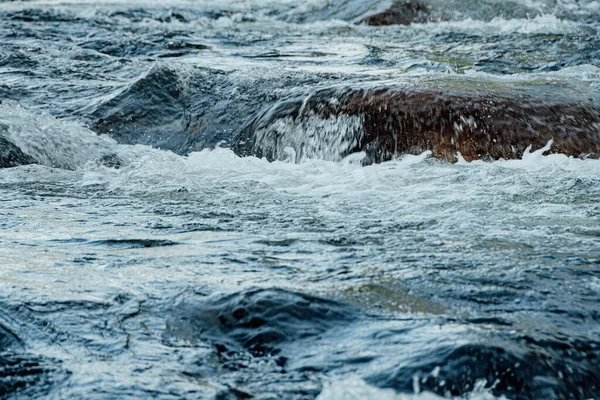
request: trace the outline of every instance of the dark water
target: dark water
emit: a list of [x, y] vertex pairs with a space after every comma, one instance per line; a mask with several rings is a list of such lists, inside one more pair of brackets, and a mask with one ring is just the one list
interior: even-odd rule
[[[600, 4], [596, 1], [428, 1], [426, 16], [411, 25], [371, 26], [356, 23], [390, 5], [375, 1], [247, 1], [140, 2], [0, 1], [0, 232], [0, 398], [10, 398], [419, 399], [600, 399], [600, 162], [593, 158], [574, 158], [533, 148], [517, 160], [442, 162], [424, 153], [364, 167], [361, 154], [344, 155], [358, 120], [350, 116], [291, 125], [282, 117], [311, 92], [333, 86], [412, 85], [418, 87], [467, 88], [569, 99], [599, 114], [600, 84]], [[228, 148], [264, 114], [285, 137], [302, 137], [302, 149], [270, 142], [283, 156], [277, 161], [238, 156]]]

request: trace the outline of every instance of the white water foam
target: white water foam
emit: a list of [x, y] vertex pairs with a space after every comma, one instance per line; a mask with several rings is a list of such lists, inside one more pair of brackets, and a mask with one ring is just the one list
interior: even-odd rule
[[64, 169], [76, 169], [91, 161], [114, 155], [118, 146], [116, 142], [107, 136], [100, 136], [90, 130], [76, 124], [57, 119], [48, 115], [36, 115], [28, 111], [13, 100], [4, 100], [0, 105], [0, 133], [17, 146], [25, 153], [34, 158], [38, 163], [46, 166]]
[[330, 161], [340, 161], [351, 150], [356, 147], [364, 135], [363, 126], [363, 120], [362, 116], [339, 115], [326, 119], [314, 116], [298, 121], [289, 118], [277, 120], [266, 128], [259, 130], [255, 133], [256, 139], [255, 148], [270, 154], [274, 154], [277, 159], [285, 159], [290, 154], [285, 150], [290, 148], [294, 150], [294, 162], [300, 162], [307, 159], [320, 159]]
[[[543, 187], [555, 193], [573, 186], [576, 182], [593, 180], [600, 175], [600, 161], [591, 159], [583, 160], [558, 154], [544, 155], [545, 148], [527, 154], [523, 160], [501, 160], [493, 162], [476, 161], [451, 164], [430, 159], [430, 152], [425, 152], [419, 156], [407, 155], [400, 159], [366, 167], [360, 166], [361, 153], [354, 154], [338, 162], [315, 159], [306, 159], [296, 164], [289, 160], [272, 162], [254, 157], [240, 158], [228, 149], [204, 150], [183, 158], [168, 152], [137, 146], [128, 150], [136, 155], [131, 163], [119, 170], [90, 164], [81, 172], [83, 181], [89, 184], [106, 184], [108, 192], [119, 193], [144, 193], [148, 195], [171, 192], [183, 188], [190, 193], [203, 192], [208, 188], [259, 182], [274, 191], [307, 199], [334, 196], [333, 201], [343, 203], [345, 199], [358, 204], [368, 198], [379, 199], [380, 203], [390, 205], [401, 198], [401, 203], [422, 203], [411, 205], [420, 209], [431, 201], [454, 201], [465, 196], [494, 196], [493, 191], [506, 191], [504, 181], [516, 179], [524, 185], [510, 189], [511, 193], [516, 190], [523, 193]], [[396, 210], [397, 202], [392, 208]]]
[[460, 399], [473, 400], [506, 400], [505, 396], [499, 397], [493, 396], [489, 391], [484, 388], [485, 384], [481, 382], [478, 383], [476, 389], [463, 397], [441, 397], [435, 394], [428, 392], [419, 392], [418, 384], [414, 394], [406, 394], [398, 393], [390, 389], [383, 389], [372, 386], [368, 384], [363, 380], [357, 377], [350, 377], [340, 380], [333, 380], [325, 384], [324, 388], [316, 400], [437, 400], [452, 399], [456, 400]]
[[503, 35], [516, 33], [521, 34], [566, 34], [580, 32], [585, 27], [590, 30], [589, 26], [573, 21], [559, 18], [553, 14], [544, 14], [529, 18], [524, 18], [506, 19], [502, 17], [496, 17], [489, 21], [476, 20], [469, 18], [458, 21], [429, 22], [422, 24], [411, 24], [414, 28], [426, 30], [431, 35], [448, 32], [455, 32], [475, 34], [484, 34]]

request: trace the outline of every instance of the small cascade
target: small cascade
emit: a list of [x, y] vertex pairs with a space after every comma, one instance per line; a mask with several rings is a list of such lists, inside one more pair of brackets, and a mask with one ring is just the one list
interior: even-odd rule
[[116, 141], [104, 135], [100, 136], [88, 129], [75, 124], [60, 120], [48, 115], [34, 115], [16, 102], [9, 100], [4, 100], [0, 105], [0, 158], [0, 165], [7, 166], [13, 166], [27, 164], [39, 164], [51, 167], [72, 170], [79, 168], [91, 161], [98, 161], [111, 166], [117, 166], [120, 162], [115, 153], [118, 151]]

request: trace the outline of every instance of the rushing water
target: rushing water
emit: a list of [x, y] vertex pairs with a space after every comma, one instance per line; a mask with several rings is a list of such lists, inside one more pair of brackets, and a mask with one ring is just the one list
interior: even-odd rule
[[285, 146], [278, 161], [238, 156], [228, 146], [250, 116], [284, 100], [332, 85], [406, 84], [511, 88], [558, 97], [567, 95], [600, 107], [600, 4], [596, 1], [430, 1], [431, 18], [411, 25], [371, 26], [354, 23], [386, 1], [169, 1], [47, 1], [0, 2], [0, 147], [13, 145], [34, 161], [0, 171], [0, 398], [33, 398], [398, 399], [600, 399], [600, 160], [547, 153], [551, 147], [527, 150], [520, 159], [447, 163], [431, 157], [430, 151], [364, 167], [362, 154], [344, 155], [360, 117], [337, 118], [276, 126], [292, 142], [303, 137], [303, 152]]

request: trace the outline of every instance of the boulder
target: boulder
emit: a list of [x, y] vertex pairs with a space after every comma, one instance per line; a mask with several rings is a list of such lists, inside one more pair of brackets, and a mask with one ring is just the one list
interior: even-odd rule
[[90, 162], [96, 162], [115, 168], [121, 165], [122, 161], [117, 154], [119, 150], [115, 141], [107, 137], [99, 136], [93, 132], [72, 122], [58, 119], [43, 113], [33, 113], [13, 100], [2, 100], [0, 104], [0, 168], [5, 168], [30, 164], [39, 164], [49, 167], [73, 170], [80, 168]]
[[414, 2], [395, 2], [392, 5], [385, 9], [363, 17], [357, 21], [357, 23], [375, 26], [400, 25], [409, 25], [412, 23], [423, 23], [428, 21], [430, 17], [430, 11], [428, 7], [420, 3]]
[[111, 97], [90, 105], [82, 111], [92, 130], [100, 134], [107, 134], [121, 144], [141, 144], [175, 152], [182, 155], [229, 142], [252, 117], [264, 107], [274, 103], [295, 90], [297, 86], [312, 86], [327, 79], [317, 74], [307, 74], [299, 72], [288, 72], [281, 74], [268, 74], [261, 70], [255, 74], [198, 67], [175, 67], [164, 64], [157, 64], [143, 76], [121, 88]]
[[168, 68], [156, 67], [151, 70], [146, 75], [135, 81], [108, 100], [96, 107], [92, 112], [95, 121], [91, 125], [93, 130], [98, 133], [108, 134], [121, 143], [130, 144], [151, 144], [160, 148], [165, 147], [163, 141], [168, 140], [170, 149], [177, 150], [185, 145], [188, 138], [184, 133], [186, 129], [185, 112], [182, 100], [184, 84], [176, 71]]
[[459, 154], [467, 160], [486, 159], [519, 159], [529, 145], [539, 149], [554, 140], [550, 152], [577, 157], [600, 157], [600, 111], [593, 99], [581, 101], [584, 96], [567, 96], [542, 88], [521, 88], [504, 85], [483, 87], [456, 87], [448, 83], [444, 85], [419, 86], [385, 85], [366, 87], [334, 87], [316, 90], [304, 98], [296, 98], [281, 102], [259, 114], [233, 142], [234, 151], [241, 155], [253, 155], [271, 160], [283, 158], [292, 149], [297, 159], [312, 157], [339, 160], [352, 153], [366, 152], [364, 163], [378, 163], [405, 154], [418, 154], [429, 150], [435, 158], [451, 162], [459, 161]]
[[402, 0], [327, 0], [329, 1], [307, 3], [302, 1], [281, 16], [284, 20], [297, 23], [311, 23], [317, 21], [336, 20], [342, 20], [357, 24], [363, 24], [380, 26], [385, 25], [408, 25], [414, 22], [425, 22], [431, 19], [430, 8], [420, 1]]
[[[35, 160], [30, 156], [26, 154], [17, 146], [5, 137], [0, 136], [0, 168], [8, 168], [17, 166], [22, 165], [26, 165], [35, 163]], [[0, 125], [0, 131], [3, 129]]]

